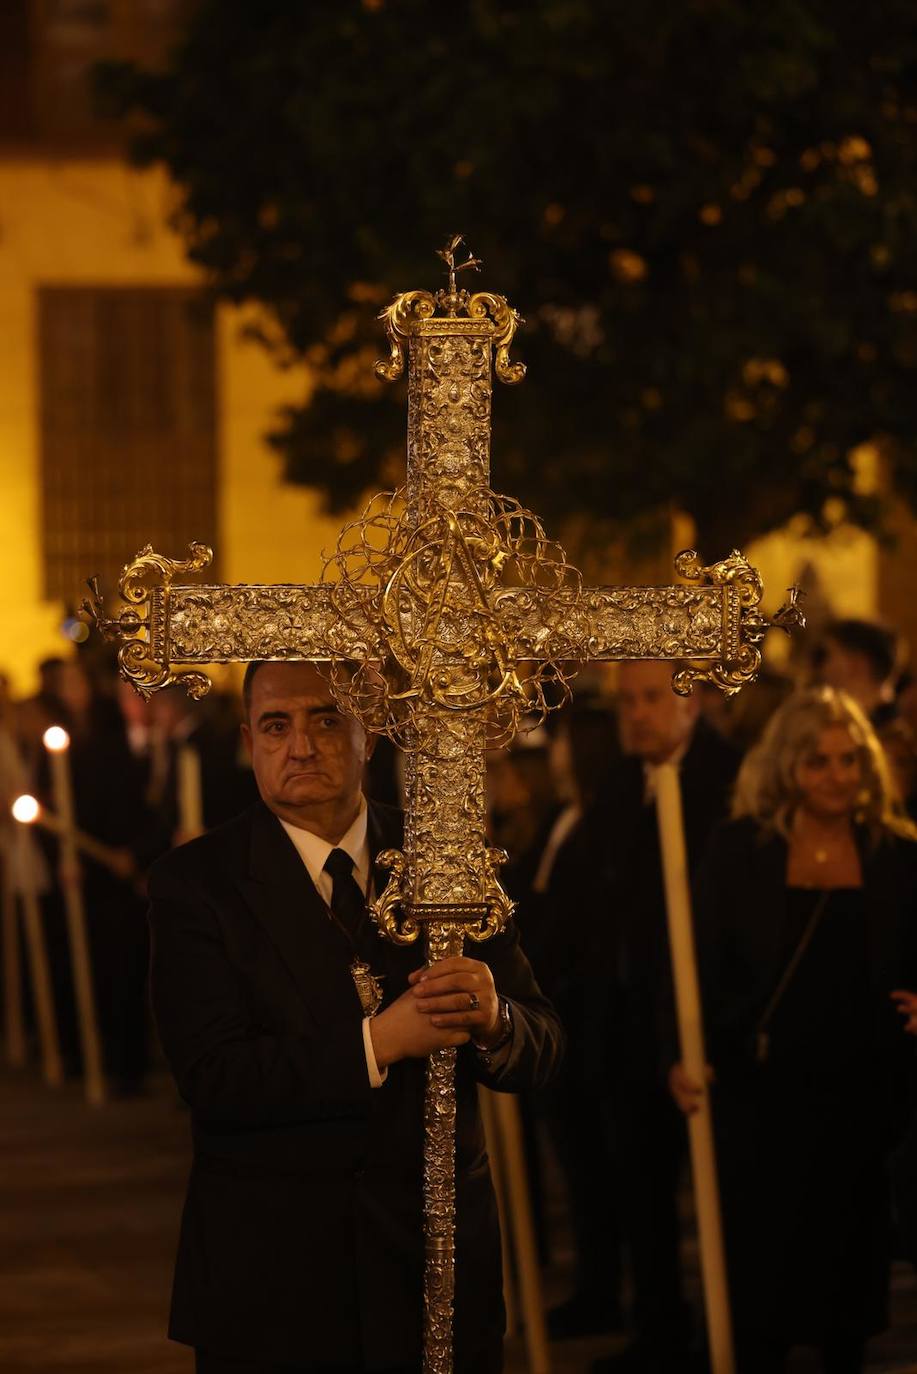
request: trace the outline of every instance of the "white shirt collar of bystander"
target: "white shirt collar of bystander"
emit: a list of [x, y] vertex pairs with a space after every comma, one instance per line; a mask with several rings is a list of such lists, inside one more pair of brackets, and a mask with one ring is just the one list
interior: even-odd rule
[[367, 891], [370, 873], [370, 857], [367, 831], [368, 815], [365, 797], [361, 796], [360, 809], [356, 817], [337, 845], [333, 845], [308, 830], [295, 826], [278, 817], [281, 824], [296, 848], [315, 886], [326, 901], [330, 899], [331, 879], [324, 871], [324, 865], [333, 849], [338, 848], [345, 850], [354, 861], [353, 875], [363, 891]]

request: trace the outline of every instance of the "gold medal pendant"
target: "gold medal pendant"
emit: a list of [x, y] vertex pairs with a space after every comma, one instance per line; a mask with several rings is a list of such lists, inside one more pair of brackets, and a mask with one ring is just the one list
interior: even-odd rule
[[355, 957], [350, 969], [365, 1017], [374, 1017], [382, 1002], [383, 994], [381, 985], [382, 977], [373, 974], [369, 965]]

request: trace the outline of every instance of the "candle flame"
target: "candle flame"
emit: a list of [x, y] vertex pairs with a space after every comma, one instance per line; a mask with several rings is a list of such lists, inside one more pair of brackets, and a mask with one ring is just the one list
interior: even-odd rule
[[70, 746], [70, 737], [66, 730], [59, 726], [53, 725], [46, 730], [43, 735], [43, 743], [48, 750], [56, 753], [65, 751]]
[[15, 820], [23, 824], [30, 824], [36, 821], [40, 814], [41, 808], [35, 797], [24, 793], [15, 799], [11, 808], [12, 814]]

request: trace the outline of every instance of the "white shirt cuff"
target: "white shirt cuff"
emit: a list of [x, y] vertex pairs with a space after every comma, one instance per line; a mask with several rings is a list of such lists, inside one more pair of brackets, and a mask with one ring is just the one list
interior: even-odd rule
[[362, 1024], [363, 1040], [369, 1081], [372, 1088], [378, 1088], [383, 1085], [387, 1077], [388, 1072], [387, 1068], [380, 1072], [375, 1055], [372, 1040], [369, 1017], [365, 1017]]

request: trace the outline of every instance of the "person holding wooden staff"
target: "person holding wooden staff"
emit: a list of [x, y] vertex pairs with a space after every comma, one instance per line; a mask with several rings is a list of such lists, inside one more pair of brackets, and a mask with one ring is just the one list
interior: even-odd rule
[[675, 696], [671, 686], [672, 664], [641, 660], [619, 666], [617, 701], [619, 733], [624, 757], [614, 769], [589, 818], [586, 850], [593, 880], [604, 893], [603, 919], [595, 924], [595, 944], [590, 961], [595, 974], [586, 995], [594, 1003], [612, 1155], [612, 1165], [633, 1288], [634, 1341], [622, 1351], [595, 1362], [594, 1374], [667, 1374], [685, 1368], [691, 1356], [692, 1322], [682, 1291], [678, 1190], [686, 1155], [685, 1130], [665, 1087], [666, 1053], [670, 1046], [671, 964], [657, 809], [658, 770], [665, 764], [677, 767], [682, 795], [688, 865], [693, 872], [716, 825], [725, 815], [738, 760], [733, 748], [700, 718], [698, 699]]
[[[780, 707], [739, 772], [731, 822], [718, 831], [698, 876], [695, 911], [739, 1374], [782, 1374], [792, 1345], [817, 1346], [825, 1374], [860, 1374], [867, 1339], [886, 1325], [889, 1259], [888, 1151], [909, 1119], [914, 1100], [914, 1060], [896, 1006], [917, 983], [917, 832], [899, 809], [880, 744], [861, 709], [841, 691], [821, 687], [798, 693]], [[702, 1088], [677, 1064], [671, 1074], [671, 1087], [682, 1110], [693, 1111]]]
[[589, 812], [613, 762], [619, 762], [614, 718], [606, 702], [581, 695], [552, 722], [548, 757], [551, 776], [560, 807], [544, 837], [527, 889], [519, 893], [519, 920], [526, 950], [538, 978], [561, 1017], [569, 1045], [562, 1069], [551, 1089], [533, 1104], [545, 1122], [563, 1176], [574, 1256], [572, 1293], [548, 1312], [548, 1332], [555, 1341], [614, 1331], [623, 1325], [620, 1207], [603, 1104], [601, 1039], [595, 1017], [600, 1001], [585, 992], [596, 962], [596, 929], [606, 926], [610, 892], [601, 885]]
[[[677, 767], [670, 763], [659, 766], [656, 782], [656, 808], [662, 857], [678, 1036], [683, 1064], [696, 1082], [704, 1083], [706, 1066], [686, 850], [681, 789]], [[695, 1111], [689, 1114], [688, 1132], [706, 1323], [706, 1334], [711, 1374], [736, 1374], [712, 1119], [708, 1094], [701, 1094]]]

